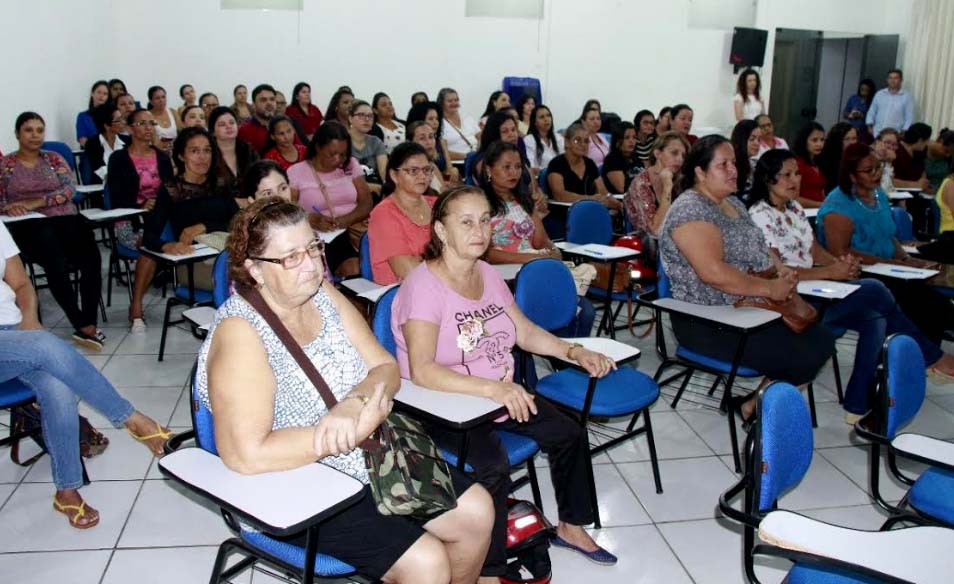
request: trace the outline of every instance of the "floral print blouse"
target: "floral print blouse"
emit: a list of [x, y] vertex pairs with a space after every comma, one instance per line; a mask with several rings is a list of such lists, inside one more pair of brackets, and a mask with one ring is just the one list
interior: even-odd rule
[[520, 204], [514, 201], [506, 201], [506, 213], [491, 218], [492, 238], [492, 246], [503, 251], [524, 253], [533, 251], [532, 239], [535, 231], [533, 219]]
[[648, 170], [644, 170], [633, 178], [623, 200], [626, 214], [630, 221], [636, 235], [641, 236], [652, 234], [650, 226], [655, 216], [657, 209], [656, 195], [652, 186]]
[[800, 204], [794, 200], [786, 203], [784, 211], [776, 208], [766, 201], [762, 200], [755, 204], [748, 210], [752, 220], [761, 230], [769, 247], [778, 251], [782, 260], [786, 265], [795, 267], [810, 268], [814, 264], [811, 250], [814, 239], [813, 230]]

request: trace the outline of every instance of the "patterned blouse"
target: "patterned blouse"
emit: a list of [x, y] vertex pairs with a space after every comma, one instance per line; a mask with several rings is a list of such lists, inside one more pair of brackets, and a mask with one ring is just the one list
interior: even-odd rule
[[72, 170], [64, 159], [57, 153], [41, 150], [39, 159], [32, 168], [19, 163], [18, 150], [0, 159], [0, 205], [5, 206], [27, 199], [44, 198], [46, 205], [35, 211], [47, 216], [72, 215], [76, 213], [72, 200], [75, 190]]
[[633, 227], [635, 233], [639, 236], [652, 234], [651, 225], [657, 210], [656, 195], [652, 186], [648, 169], [633, 178], [623, 200], [626, 213]]
[[796, 201], [789, 201], [785, 206], [784, 212], [779, 210], [763, 199], [749, 208], [749, 213], [752, 220], [761, 230], [769, 247], [777, 250], [781, 257], [782, 262], [789, 266], [808, 268], [813, 267], [813, 259], [811, 250], [814, 239], [813, 230], [800, 204]]
[[[218, 309], [207, 337], [200, 350], [197, 373], [197, 388], [202, 403], [211, 409], [208, 391], [207, 359], [210, 346], [217, 326], [226, 318], [235, 317], [248, 321], [255, 329], [264, 344], [268, 360], [276, 382], [273, 422], [273, 430], [292, 427], [306, 427], [316, 425], [328, 410], [321, 396], [266, 321], [239, 294], [234, 294]], [[361, 356], [346, 334], [338, 312], [324, 288], [320, 288], [312, 299], [322, 318], [322, 330], [314, 340], [302, 347], [314, 364], [336, 397], [340, 400], [368, 375], [368, 369]], [[362, 450], [357, 448], [347, 454], [324, 457], [321, 462], [368, 484], [368, 477]]]
[[733, 206], [738, 216], [734, 219], [725, 214], [715, 202], [691, 189], [682, 193], [671, 206], [661, 229], [660, 238], [660, 255], [666, 272], [670, 278], [673, 298], [691, 303], [705, 305], [732, 305], [739, 297], [719, 290], [703, 282], [677, 246], [672, 236], [674, 230], [686, 223], [695, 222], [711, 223], [718, 228], [722, 237], [723, 259], [729, 265], [743, 272], [748, 270], [763, 271], [772, 265], [768, 247], [761, 231], [751, 219], [743, 204], [735, 197], [725, 198], [725, 204]]
[[532, 240], [535, 229], [533, 219], [520, 204], [514, 201], [506, 201], [506, 213], [491, 218], [492, 238], [491, 246], [504, 251], [526, 253], [534, 251]]

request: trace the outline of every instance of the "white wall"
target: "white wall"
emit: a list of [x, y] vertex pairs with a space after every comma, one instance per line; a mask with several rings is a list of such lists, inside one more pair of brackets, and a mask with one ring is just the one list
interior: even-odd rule
[[8, 152], [16, 149], [14, 122], [19, 113], [30, 110], [40, 113], [47, 121], [47, 139], [75, 142], [75, 114], [87, 106], [90, 87], [95, 80], [108, 75], [110, 56], [107, 45], [88, 33], [100, 23], [110, 23], [111, 0], [54, 1], [50, 0], [8, 0], [0, 3], [0, 52], [4, 57], [2, 89], [0, 93], [0, 150]]
[[[694, 106], [697, 126], [731, 127], [735, 78], [728, 60], [732, 31], [689, 28], [689, 0], [546, 0], [544, 20], [464, 18], [464, 0], [351, 0], [347, 2], [304, 1], [304, 12], [221, 11], [219, 0], [83, 0], [17, 0], [0, 3], [0, 22], [33, 22], [0, 36], [4, 54], [25, 55], [5, 76], [7, 91], [0, 93], [0, 148], [13, 149], [12, 120], [22, 109], [36, 109], [48, 117], [50, 136], [72, 139], [72, 118], [85, 104], [90, 83], [100, 77], [121, 77], [138, 100], [144, 100], [147, 86], [161, 84], [169, 91], [171, 105], [178, 105], [177, 86], [188, 81], [200, 92], [210, 90], [230, 104], [232, 85], [270, 82], [288, 94], [296, 80], [308, 81], [322, 110], [336, 87], [347, 83], [365, 100], [379, 90], [387, 91], [403, 114], [414, 91], [425, 90], [433, 98], [443, 84], [458, 88], [465, 111], [476, 118], [505, 75], [540, 77], [546, 99], [561, 126], [575, 118], [587, 98], [598, 97], [606, 109], [629, 117], [643, 107], [654, 110], [682, 101]], [[866, 33], [906, 33], [909, 0], [759, 0], [755, 26], [770, 30], [763, 79], [770, 79], [775, 27]], [[100, 22], [111, 23], [111, 34], [95, 37], [86, 33]]]

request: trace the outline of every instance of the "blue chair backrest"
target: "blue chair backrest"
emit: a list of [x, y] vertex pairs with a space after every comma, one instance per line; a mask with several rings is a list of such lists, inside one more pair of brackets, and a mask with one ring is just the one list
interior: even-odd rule
[[911, 337], [899, 334], [890, 336], [885, 342], [884, 359], [887, 381], [885, 390], [888, 395], [888, 409], [886, 419], [885, 434], [888, 439], [893, 439], [901, 428], [911, 421], [918, 412], [925, 398], [926, 379], [924, 358], [920, 349]]
[[657, 281], [656, 285], [658, 298], [668, 298], [672, 297], [671, 282], [664, 269], [661, 254], [657, 262]]
[[54, 141], [48, 141], [41, 144], [41, 149], [55, 152], [65, 159], [71, 170], [75, 171], [76, 168], [72, 148], [64, 142]]
[[762, 393], [760, 400], [760, 412], [757, 424], [759, 433], [757, 437], [759, 447], [755, 450], [758, 457], [754, 462], [753, 470], [758, 488], [758, 512], [770, 511], [783, 493], [801, 481], [810, 466], [813, 450], [813, 438], [810, 414], [805, 400], [797, 389], [789, 383], [776, 382], [769, 385]]
[[164, 243], [172, 242], [176, 239], [170, 223], [167, 222], [160, 236], [160, 240]]
[[108, 186], [108, 183], [104, 183], [102, 194], [103, 198], [103, 206], [104, 210], [112, 210], [110, 190]]
[[892, 214], [895, 225], [895, 237], [901, 241], [913, 241], [915, 238], [913, 231], [913, 224], [912, 219], [906, 209], [898, 207], [892, 207]]
[[568, 211], [566, 238], [568, 242], [579, 244], [587, 244], [594, 243], [608, 245], [612, 240], [613, 235], [612, 226], [612, 221], [608, 210], [603, 204], [596, 201], [580, 200], [573, 204]]
[[218, 455], [214, 434], [213, 416], [211, 410], [205, 406], [199, 397], [196, 382], [197, 374], [194, 372], [192, 376], [191, 391], [191, 395], [193, 402], [192, 414], [193, 420], [193, 426], [196, 433], [196, 442], [199, 447], [213, 454]]
[[380, 297], [375, 306], [374, 316], [372, 322], [372, 330], [375, 336], [385, 349], [396, 357], [396, 342], [391, 327], [391, 319], [392, 305], [395, 297], [400, 287], [396, 286]]
[[373, 282], [373, 273], [370, 255], [370, 244], [367, 230], [361, 237], [359, 247], [359, 268], [361, 277]]
[[480, 153], [477, 152], [471, 152], [466, 155], [464, 165], [464, 183], [471, 186], [476, 186], [477, 182], [474, 174], [475, 170], [475, 162]]
[[572, 274], [562, 262], [551, 258], [541, 258], [529, 262], [522, 267], [517, 276], [515, 284], [515, 301], [522, 312], [535, 324], [548, 331], [558, 330], [568, 325], [576, 314], [577, 304], [576, 286]]
[[231, 295], [229, 273], [228, 267], [229, 255], [228, 251], [222, 251], [216, 258], [213, 267], [213, 304], [215, 308], [220, 307], [228, 298]]
[[540, 169], [538, 176], [538, 182], [541, 189], [543, 193], [549, 196], [551, 195], [550, 188], [548, 182], [548, 169], [549, 168], [545, 167]]

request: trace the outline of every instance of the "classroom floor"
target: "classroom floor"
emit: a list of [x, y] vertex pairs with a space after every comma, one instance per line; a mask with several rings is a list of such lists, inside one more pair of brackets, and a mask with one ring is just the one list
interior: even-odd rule
[[[123, 431], [111, 429], [97, 413], [86, 413], [112, 439], [108, 451], [86, 464], [93, 483], [81, 490], [87, 501], [101, 512], [101, 524], [87, 532], [70, 528], [64, 516], [53, 511], [49, 456], [27, 469], [13, 465], [5, 449], [0, 454], [0, 581], [22, 584], [68, 582], [72, 584], [159, 583], [207, 582], [218, 543], [231, 535], [218, 514], [162, 478], [153, 457]], [[604, 527], [594, 534], [599, 543], [621, 557], [617, 567], [599, 567], [568, 551], [551, 549], [554, 582], [738, 584], [743, 581], [740, 557], [741, 532], [717, 511], [718, 496], [735, 481], [725, 420], [704, 397], [684, 399], [674, 411], [663, 398], [652, 409], [664, 494], [656, 495], [644, 436], [596, 459], [595, 472]], [[146, 335], [128, 334], [126, 288], [115, 289], [108, 322], [101, 325], [109, 338], [104, 350], [88, 358], [139, 408], [178, 431], [190, 427], [187, 381], [200, 342], [184, 330], [170, 330], [164, 363], [156, 362], [164, 302], [151, 291], [146, 316], [150, 326]], [[804, 483], [781, 499], [780, 506], [837, 524], [875, 530], [884, 519], [866, 495], [867, 453], [845, 423], [835, 395], [830, 365], [816, 383], [819, 425], [815, 432], [815, 457]], [[945, 439], [954, 439], [954, 385], [928, 387], [929, 398], [910, 429]], [[55, 333], [68, 339], [71, 330], [47, 292], [41, 293], [44, 321]], [[626, 333], [619, 337], [644, 349], [637, 368], [651, 375], [658, 363], [650, 338], [639, 340]], [[763, 582], [781, 582], [786, 563], [761, 564], [758, 570]], [[851, 374], [853, 342], [844, 339], [838, 343], [844, 380]], [[545, 510], [554, 519], [555, 504], [548, 472], [540, 472]], [[237, 582], [260, 584], [279, 581], [264, 573], [244, 574]], [[885, 488], [892, 499], [900, 498], [901, 489], [889, 482]], [[709, 382], [701, 378], [692, 390], [704, 394]], [[545, 458], [538, 457], [538, 467], [546, 466]], [[530, 499], [528, 486], [519, 494]]]

